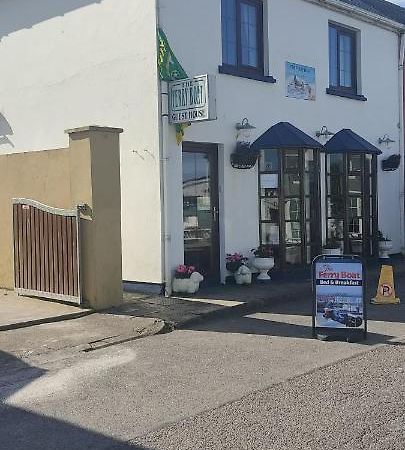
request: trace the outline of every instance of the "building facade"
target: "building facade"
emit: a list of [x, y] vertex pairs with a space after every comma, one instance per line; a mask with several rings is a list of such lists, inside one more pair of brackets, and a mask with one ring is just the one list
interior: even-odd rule
[[[174, 267], [184, 261], [198, 266], [211, 281], [226, 281], [225, 254], [236, 252], [248, 253], [260, 243], [269, 243], [274, 247], [277, 265], [284, 271], [309, 263], [327, 241], [337, 240], [344, 251], [375, 257], [377, 229], [392, 238], [394, 254], [404, 249], [403, 68], [405, 17], [403, 9], [385, 2], [364, 1], [312, 0], [159, 0], [146, 2], [139, 0], [71, 0], [60, 3], [43, 0], [30, 7], [26, 0], [5, 1], [0, 22], [0, 55], [4, 65], [0, 75], [0, 151], [4, 153], [29, 149], [63, 146], [58, 130], [87, 123], [107, 124], [125, 128], [121, 138], [123, 273], [124, 280], [166, 287], [169, 294]], [[215, 120], [196, 122], [186, 128], [183, 143], [177, 144], [175, 126], [168, 122], [168, 83], [158, 79], [156, 29], [163, 30], [177, 59], [189, 77], [208, 73], [215, 81]], [[260, 157], [251, 169], [235, 168], [231, 158], [237, 147], [237, 124], [253, 124], [251, 139]], [[392, 155], [402, 155], [397, 170], [382, 171], [381, 161]], [[18, 12], [25, 6], [28, 12], [22, 20]]]

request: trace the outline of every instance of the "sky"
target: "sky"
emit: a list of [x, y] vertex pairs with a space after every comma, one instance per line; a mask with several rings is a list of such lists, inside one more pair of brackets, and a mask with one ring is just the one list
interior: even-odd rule
[[388, 0], [392, 3], [405, 7], [405, 0]]

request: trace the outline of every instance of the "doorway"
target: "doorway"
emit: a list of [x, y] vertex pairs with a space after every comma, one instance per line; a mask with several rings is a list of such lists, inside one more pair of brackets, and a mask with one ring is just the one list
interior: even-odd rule
[[208, 283], [218, 283], [220, 278], [219, 243], [219, 207], [218, 184], [218, 150], [216, 144], [204, 144], [185, 142], [183, 146], [183, 154], [182, 174], [183, 180], [183, 215], [184, 237], [184, 264], [195, 266]]

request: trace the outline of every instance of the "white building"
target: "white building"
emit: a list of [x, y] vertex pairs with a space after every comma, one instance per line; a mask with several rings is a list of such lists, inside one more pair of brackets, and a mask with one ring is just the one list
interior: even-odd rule
[[[377, 227], [392, 238], [395, 254], [404, 249], [403, 69], [405, 10], [381, 0], [48, 0], [0, 0], [0, 152], [6, 153], [36, 148], [56, 148], [67, 144], [60, 138], [61, 130], [91, 123], [125, 128], [122, 137], [123, 272], [125, 280], [169, 287], [175, 265], [184, 261], [198, 265], [213, 280], [226, 281], [225, 254], [238, 251], [246, 254], [261, 242], [270, 242], [275, 248], [277, 262], [283, 270], [308, 263], [327, 240], [335, 236], [347, 252], [375, 255]], [[208, 73], [215, 78], [216, 120], [194, 123], [185, 130], [185, 142], [177, 146], [175, 127], [168, 123], [167, 83], [158, 80], [156, 30], [163, 29], [177, 58], [189, 77]], [[236, 125], [246, 118], [254, 127], [251, 140], [259, 139], [254, 148], [261, 151], [260, 161], [252, 169], [236, 169], [230, 163], [236, 148]], [[400, 153], [400, 167], [393, 171], [381, 171], [381, 160]], [[308, 148], [328, 141], [335, 132], [332, 156]], [[383, 153], [377, 159], [375, 146]]]

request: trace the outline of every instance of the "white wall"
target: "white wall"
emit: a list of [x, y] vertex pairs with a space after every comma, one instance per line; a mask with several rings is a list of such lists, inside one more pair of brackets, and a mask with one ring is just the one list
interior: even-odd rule
[[[59, 147], [68, 144], [63, 129], [94, 123], [125, 128], [121, 137], [122, 149], [123, 273], [124, 279], [158, 283], [162, 281], [160, 176], [158, 79], [156, 71], [155, 0], [2, 0], [0, 22], [0, 152], [4, 153], [29, 149]], [[221, 57], [220, 0], [159, 0], [161, 23], [178, 58], [189, 75], [208, 73], [217, 75], [217, 121], [197, 124], [186, 130], [186, 140], [219, 143], [222, 261], [225, 252], [242, 251], [246, 253], [258, 242], [257, 170], [237, 171], [230, 166], [229, 159], [235, 145], [235, 124], [246, 116], [257, 128], [255, 138], [278, 121], [287, 120], [312, 136], [324, 125], [335, 132], [348, 126], [374, 144], [385, 133], [397, 141], [389, 147], [380, 147], [386, 154], [397, 153], [399, 138], [399, 100], [397, 62], [398, 46], [396, 34], [361, 21], [301, 0], [267, 0], [269, 37], [268, 46], [269, 73], [277, 79], [276, 85], [218, 74]], [[328, 19], [361, 29], [362, 92], [369, 100], [363, 102], [326, 95], [325, 90], [328, 85]], [[168, 171], [168, 243], [171, 268], [183, 260], [183, 242], [181, 167], [181, 148], [176, 145], [174, 129], [170, 127], [164, 134], [166, 166]], [[380, 228], [394, 239], [395, 251], [399, 251], [399, 171], [379, 174]], [[316, 67], [317, 97], [315, 102], [285, 98], [285, 61]]]
[[[392, 32], [302, 0], [269, 0], [265, 2], [269, 19], [269, 46], [268, 50], [269, 74], [277, 78], [277, 84], [272, 84], [219, 74], [218, 69], [222, 59], [221, 40], [220, 0], [159, 0], [162, 7], [161, 24], [167, 35], [178, 58], [190, 76], [206, 73], [217, 74], [217, 121], [197, 124], [186, 130], [186, 140], [218, 143], [224, 146], [219, 155], [224, 164], [223, 176], [220, 182], [224, 200], [222, 216], [224, 231], [222, 237], [222, 252], [242, 251], [246, 253], [258, 242], [257, 170], [243, 171], [232, 169], [229, 159], [235, 145], [235, 124], [246, 117], [257, 127], [255, 138], [279, 121], [288, 121], [312, 136], [324, 125], [336, 132], [343, 128], [350, 128], [377, 146], [378, 137], [387, 134], [397, 141], [388, 148], [384, 145], [379, 147], [387, 155], [399, 152], [398, 36]], [[361, 73], [362, 93], [368, 98], [367, 102], [327, 95], [325, 91], [329, 84], [328, 47], [328, 20], [359, 29], [361, 33]], [[394, 239], [394, 251], [400, 251], [400, 227], [399, 171], [384, 174], [379, 169], [380, 228]], [[317, 98], [314, 102], [285, 97], [285, 61], [316, 67]], [[172, 166], [171, 187], [173, 194], [171, 199], [172, 205], [171, 233], [177, 249], [172, 262], [173, 266], [178, 263], [182, 253], [181, 185], [180, 149], [176, 145], [172, 134], [170, 150], [177, 160]]]
[[158, 88], [156, 62], [156, 17], [155, 0], [2, 0], [0, 19], [0, 153], [43, 148], [53, 148], [67, 145], [67, 137], [63, 133], [64, 129], [91, 124], [123, 127], [125, 132], [121, 135], [122, 194], [123, 278], [129, 280], [141, 280], [151, 282], [161, 282], [161, 236], [158, 114]]

